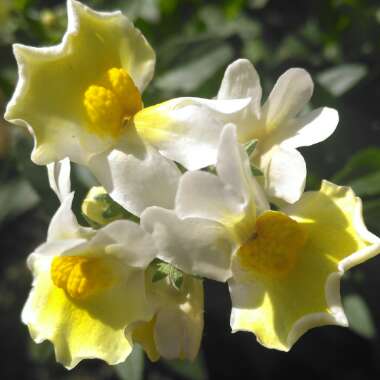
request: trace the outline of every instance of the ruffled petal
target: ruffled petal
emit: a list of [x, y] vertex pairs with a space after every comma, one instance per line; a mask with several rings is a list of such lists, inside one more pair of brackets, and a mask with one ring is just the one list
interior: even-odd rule
[[156, 147], [165, 156], [179, 163], [189, 170], [194, 170], [215, 164], [217, 155], [217, 148], [220, 135], [224, 125], [228, 122], [249, 104], [251, 98], [230, 100], [209, 100], [197, 98], [177, 98], [142, 110], [135, 115], [134, 120], [135, 127], [142, 138]]
[[7, 107], [5, 118], [16, 124], [29, 127], [35, 138], [35, 147], [32, 154], [33, 161], [41, 165], [61, 160], [65, 157], [80, 163], [85, 163], [91, 154], [103, 151], [113, 144], [112, 138], [102, 139], [89, 132], [86, 127], [88, 122], [83, 104], [83, 96], [86, 89], [91, 85], [98, 82], [111, 67], [125, 68], [141, 91], [150, 79], [153, 73], [155, 59], [154, 52], [140, 32], [119, 12], [96, 12], [76, 1], [68, 0], [68, 27], [61, 44], [51, 47], [37, 48], [14, 44], [14, 51], [19, 69], [19, 80], [14, 94]]
[[189, 274], [196, 274], [200, 276], [222, 281], [227, 280], [231, 275], [230, 264], [232, 252], [235, 250], [235, 243], [224, 226], [215, 222], [198, 218], [179, 219], [173, 211], [155, 207], [150, 207], [141, 216], [141, 224], [144, 229], [153, 236], [158, 250], [158, 257], [167, 262], [168, 262]]
[[46, 258], [44, 264], [36, 261], [33, 269], [35, 277], [32, 290], [22, 312], [22, 320], [28, 326], [33, 339], [38, 343], [48, 339], [54, 344], [56, 359], [67, 368], [72, 368], [82, 360], [88, 358], [96, 358], [104, 360], [110, 364], [116, 364], [124, 361], [132, 349], [131, 342], [125, 338], [124, 331], [127, 325], [138, 319], [147, 319], [151, 317], [146, 306], [144, 291], [144, 275], [142, 271], [131, 273], [127, 281], [123, 281], [101, 293], [84, 300], [76, 301], [67, 296], [65, 291], [57, 287], [52, 283], [49, 270], [46, 270]]
[[254, 332], [262, 344], [268, 347], [288, 351], [301, 335], [313, 327], [329, 324], [347, 325], [347, 320], [341, 305], [340, 292], [340, 278], [345, 270], [380, 253], [380, 239], [369, 233], [364, 226], [361, 214], [361, 203], [351, 189], [334, 185], [325, 181], [319, 191], [306, 193], [299, 201], [285, 210], [305, 231], [307, 238], [306, 243], [299, 254], [298, 260], [294, 268], [284, 278], [275, 278], [261, 274], [251, 272], [249, 277], [234, 260], [234, 280], [230, 282], [230, 288], [233, 306], [231, 324], [234, 331], [241, 330]]

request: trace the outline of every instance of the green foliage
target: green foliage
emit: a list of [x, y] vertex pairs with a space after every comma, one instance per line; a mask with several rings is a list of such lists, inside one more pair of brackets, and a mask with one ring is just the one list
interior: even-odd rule
[[357, 294], [351, 294], [344, 297], [343, 301], [343, 305], [346, 312], [349, 323], [350, 328], [364, 338], [373, 339], [376, 334], [376, 329], [374, 321], [372, 317], [371, 312], [365, 301], [362, 297]]
[[179, 270], [170, 264], [157, 259], [152, 263], [154, 271], [152, 278], [153, 283], [160, 281], [166, 278], [168, 278], [171, 284], [175, 289], [180, 290], [182, 286], [183, 282], [183, 273]]

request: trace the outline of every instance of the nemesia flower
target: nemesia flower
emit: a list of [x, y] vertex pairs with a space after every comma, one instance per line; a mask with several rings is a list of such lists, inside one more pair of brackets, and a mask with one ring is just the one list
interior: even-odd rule
[[[233, 332], [241, 330], [253, 332], [260, 343], [267, 347], [286, 351], [310, 328], [327, 324], [347, 325], [347, 320], [341, 305], [339, 283], [344, 271], [380, 253], [380, 239], [368, 231], [363, 221], [361, 200], [347, 187], [340, 187], [324, 180], [320, 190], [304, 193], [298, 202], [279, 211], [270, 211], [250, 171], [249, 157], [237, 142], [235, 126], [229, 125], [223, 130], [216, 169], [218, 176], [204, 172], [187, 172], [181, 178], [177, 195], [175, 210], [167, 210], [156, 207], [147, 208], [142, 215], [142, 225], [155, 239], [161, 258], [170, 262], [186, 272], [195, 268], [200, 274], [222, 281], [228, 279], [232, 303], [231, 325]], [[207, 240], [200, 238], [203, 244], [199, 243], [194, 232], [200, 226], [207, 232], [216, 228], [224, 231], [224, 235], [229, 237], [231, 266], [227, 266], [228, 251], [220, 249], [220, 233]], [[201, 268], [195, 263], [199, 260], [207, 262], [207, 269]], [[176, 225], [175, 234], [170, 233], [174, 224], [173, 219]]]
[[155, 311], [154, 317], [148, 322], [139, 321], [127, 327], [126, 336], [132, 337], [133, 341], [141, 344], [151, 361], [157, 361], [161, 356], [167, 359], [183, 359], [194, 360], [199, 351], [203, 332], [204, 320], [203, 321], [204, 301], [203, 284], [201, 280], [188, 275], [183, 275], [183, 281], [179, 289], [175, 288], [170, 282], [168, 277], [155, 283], [152, 279], [154, 273], [150, 267], [146, 273], [146, 282], [147, 296], [151, 305], [154, 305]]
[[253, 65], [247, 59], [239, 59], [231, 64], [227, 68], [217, 96], [218, 99], [235, 99], [243, 97], [251, 97], [251, 105], [239, 113], [239, 118], [230, 121], [237, 125], [237, 131], [239, 142], [244, 144], [257, 138], [258, 142], [252, 158], [253, 163], [265, 174], [261, 177], [265, 189], [269, 196], [275, 201], [281, 200], [292, 204], [299, 199], [304, 189], [306, 177], [306, 165], [303, 157], [295, 148], [313, 145], [323, 141], [333, 133], [338, 123], [339, 118], [336, 110], [326, 107], [319, 108], [305, 114], [299, 114], [311, 98], [314, 86], [311, 77], [305, 70], [298, 68], [288, 69], [278, 80], [265, 103], [261, 106], [262, 91], [259, 77]]
[[[144, 37], [121, 12], [96, 12], [74, 0], [67, 0], [68, 27], [61, 43], [57, 46], [38, 48], [18, 44], [14, 45], [14, 52], [19, 68], [19, 80], [14, 94], [7, 107], [5, 118], [13, 123], [27, 126], [34, 136], [36, 142], [31, 159], [38, 164], [47, 164], [68, 157], [75, 162], [87, 165], [114, 199], [129, 211], [137, 215], [147, 206], [162, 203], [172, 208], [177, 184], [180, 173], [174, 163], [161, 155], [177, 161], [187, 168], [195, 169], [215, 163], [217, 143], [222, 125], [230, 115], [237, 112], [249, 103], [249, 99], [237, 100], [209, 100], [193, 98], [177, 98], [151, 107], [143, 108], [142, 93], [153, 76], [155, 61], [154, 51]], [[152, 191], [151, 183], [156, 183]]]
[[[22, 320], [28, 327], [32, 337], [38, 343], [48, 340], [53, 343], [57, 360], [68, 368], [72, 368], [83, 359], [90, 358], [102, 359], [112, 365], [124, 361], [131, 351], [133, 342], [125, 336], [125, 330], [129, 324], [142, 320], [150, 320], [153, 315], [153, 309], [147, 301], [145, 291], [145, 270], [156, 254], [152, 238], [141, 229], [139, 225], [126, 220], [115, 221], [98, 230], [80, 227], [71, 209], [74, 194], [70, 193], [64, 197], [61, 205], [51, 221], [48, 232], [47, 241], [37, 248], [28, 258], [28, 265], [34, 276], [33, 286], [22, 312]], [[51, 168], [50, 180], [62, 197], [61, 189], [67, 189], [67, 184], [63, 185], [63, 179], [68, 175], [67, 162], [63, 162], [61, 168]], [[57, 182], [60, 171], [62, 176]]]

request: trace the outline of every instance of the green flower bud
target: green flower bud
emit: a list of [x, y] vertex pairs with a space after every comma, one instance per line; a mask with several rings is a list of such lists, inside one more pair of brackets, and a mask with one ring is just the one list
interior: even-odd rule
[[81, 207], [82, 213], [91, 226], [95, 227], [99, 227], [107, 224], [113, 221], [120, 219], [138, 219], [124, 209], [110, 197], [104, 188], [100, 186], [96, 186], [91, 188], [83, 202]]

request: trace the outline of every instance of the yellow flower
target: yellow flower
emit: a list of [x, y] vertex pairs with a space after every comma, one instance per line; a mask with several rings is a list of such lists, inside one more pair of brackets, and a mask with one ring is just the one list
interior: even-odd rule
[[241, 330], [253, 332], [264, 346], [286, 351], [310, 328], [327, 324], [347, 325], [347, 320], [341, 305], [339, 283], [344, 271], [380, 253], [380, 239], [367, 230], [363, 221], [361, 201], [350, 188], [337, 186], [324, 180], [320, 190], [303, 194], [299, 201], [279, 211], [271, 211], [262, 191], [252, 175], [248, 156], [237, 142], [235, 126], [227, 125], [222, 133], [216, 170], [217, 176], [204, 172], [188, 172], [181, 178], [177, 195], [175, 211], [152, 206], [141, 215], [142, 227], [154, 237], [159, 251], [158, 257], [171, 263], [187, 273], [193, 273], [220, 281], [228, 280], [232, 302], [231, 325], [233, 332]]
[[124, 361], [131, 351], [133, 342], [125, 336], [125, 328], [137, 321], [146, 321], [152, 319], [153, 311], [145, 296], [145, 270], [155, 256], [154, 241], [137, 224], [124, 220], [111, 223], [97, 231], [79, 226], [71, 210], [73, 192], [64, 199], [50, 223], [47, 240], [28, 257], [28, 265], [34, 276], [33, 286], [22, 312], [22, 320], [28, 327], [32, 338], [38, 343], [48, 339], [53, 343], [57, 360], [68, 368], [72, 368], [80, 361], [87, 358], [96, 358], [104, 360], [110, 364], [115, 364]]
[[[5, 118], [16, 124], [27, 126], [36, 138], [31, 160], [38, 164], [47, 164], [68, 157], [75, 162], [87, 165], [112, 197], [125, 208], [138, 216], [147, 205], [162, 204], [168, 207], [173, 206], [176, 187], [180, 173], [175, 165], [164, 156], [179, 162], [191, 170], [213, 164], [216, 158], [216, 147], [222, 127], [230, 116], [248, 104], [249, 99], [226, 100], [211, 100], [192, 98], [176, 98], [148, 108], [143, 107], [142, 94], [153, 75], [155, 60], [154, 51], [144, 37], [121, 12], [97, 12], [74, 0], [67, 0], [68, 27], [61, 43], [56, 46], [38, 48], [17, 44], [13, 47], [19, 70], [19, 79], [15, 92], [6, 109]], [[157, 190], [152, 192], [149, 185], [154, 181]]]

